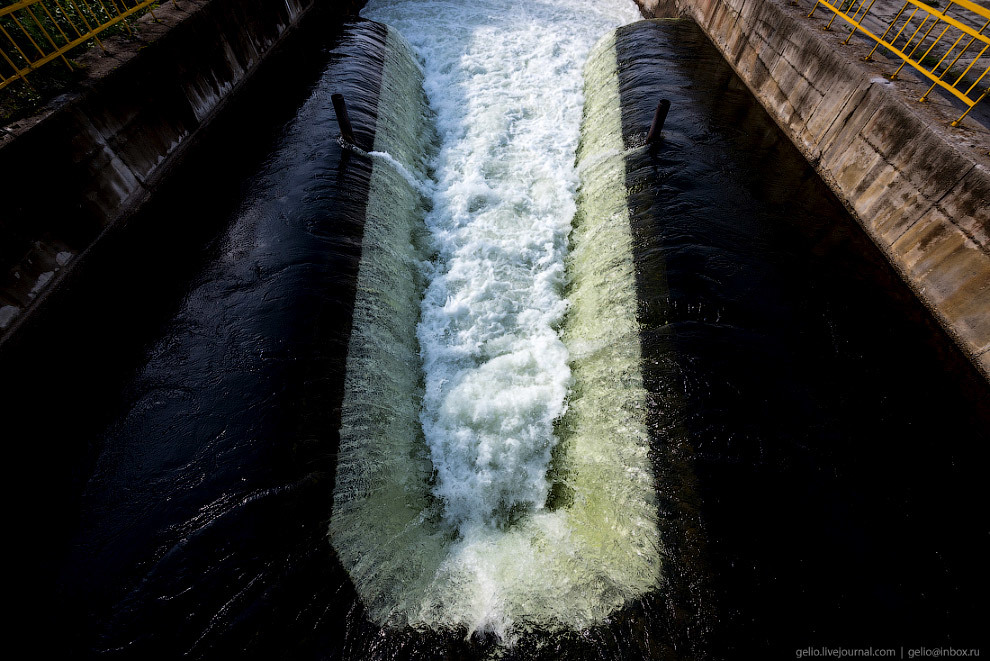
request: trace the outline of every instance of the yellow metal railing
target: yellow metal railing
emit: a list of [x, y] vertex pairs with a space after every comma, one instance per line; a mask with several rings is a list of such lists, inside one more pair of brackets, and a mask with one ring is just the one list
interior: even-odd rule
[[59, 58], [71, 70], [73, 66], [66, 53], [92, 39], [102, 48], [98, 35], [119, 23], [130, 33], [131, 28], [125, 19], [152, 7], [159, 0], [19, 0], [0, 8], [0, 89], [19, 79], [27, 83], [27, 74]]
[[[865, 59], [870, 59], [881, 45], [903, 61], [890, 77], [894, 79], [905, 65], [910, 65], [931, 81], [931, 85], [919, 100], [924, 102], [937, 85], [967, 105], [967, 110], [951, 124], [956, 127], [973, 107], [987, 95], [988, 84], [984, 81], [990, 68], [990, 39], [984, 33], [990, 23], [990, 9], [966, 0], [950, 0], [942, 11], [917, 0], [906, 0], [892, 20], [869, 14], [878, 0], [839, 0], [835, 6], [826, 0], [818, 0], [808, 17], [821, 5], [835, 13], [824, 28], [829, 30], [837, 15], [853, 27], [843, 43], [847, 43], [857, 32], [874, 41], [875, 45]], [[869, 15], [871, 24], [865, 25]]]

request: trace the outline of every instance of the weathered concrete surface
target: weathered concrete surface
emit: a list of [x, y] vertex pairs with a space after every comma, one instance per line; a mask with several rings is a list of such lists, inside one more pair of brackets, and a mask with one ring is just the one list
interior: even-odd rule
[[142, 41], [114, 49], [109, 57], [93, 52], [87, 55], [88, 77], [77, 91], [56, 101], [38, 115], [0, 133], [0, 178], [7, 193], [0, 208], [0, 343], [4, 342], [90, 247], [109, 229], [118, 227], [149, 199], [161, 179], [172, 169], [239, 88], [295, 29], [318, 8], [342, 14], [354, 11], [360, 3], [344, 0], [188, 0], [158, 12], [161, 23], [142, 18]]
[[883, 62], [867, 64], [854, 45], [843, 49], [832, 34], [816, 29], [821, 24], [804, 19], [809, 7], [793, 7], [780, 0], [637, 0], [647, 17], [690, 16], [701, 26], [752, 92], [843, 201], [884, 254], [988, 379], [990, 375], [990, 174], [986, 156], [990, 133], [970, 121], [960, 129], [948, 128], [948, 120], [960, 113], [946, 103], [910, 104], [906, 98], [919, 96], [908, 81], [906, 89], [881, 77]]

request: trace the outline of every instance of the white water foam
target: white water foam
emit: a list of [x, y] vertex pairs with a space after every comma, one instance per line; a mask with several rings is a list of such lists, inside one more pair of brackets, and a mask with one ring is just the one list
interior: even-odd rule
[[[632, 3], [551, 0], [540, 4], [371, 1], [364, 14], [398, 26], [415, 47], [421, 68], [407, 61], [406, 42], [390, 30], [376, 132], [374, 164], [346, 378], [331, 539], [370, 617], [380, 624], [493, 632], [507, 643], [529, 629], [588, 628], [655, 587], [659, 578], [659, 545], [642, 382], [629, 225], [626, 207], [614, 36], [601, 42], [592, 60], [589, 108], [579, 170], [575, 165], [584, 102], [582, 68], [597, 37], [638, 16]], [[418, 160], [414, 127], [436, 120], [441, 148], [428, 167]], [[418, 105], [419, 73], [436, 115]], [[574, 219], [579, 173], [584, 178], [580, 218]], [[432, 198], [422, 207], [413, 199], [416, 193]], [[574, 220], [574, 253], [566, 255]], [[417, 233], [425, 213], [426, 237]]]
[[536, 3], [493, 0], [487, 2], [370, 0], [362, 15], [395, 26], [417, 52], [442, 143], [435, 167], [437, 188], [427, 222], [436, 256], [429, 274], [418, 333], [427, 380], [422, 421], [436, 474], [435, 494], [444, 501], [446, 517], [466, 534], [470, 530], [501, 525], [517, 512], [542, 509], [548, 493], [547, 468], [554, 443], [553, 422], [563, 414], [570, 375], [568, 353], [556, 331], [568, 306], [563, 296], [565, 258], [578, 180], [574, 165], [582, 111], [582, 67], [593, 44], [611, 28], [640, 18], [635, 5], [627, 0], [552, 0]]

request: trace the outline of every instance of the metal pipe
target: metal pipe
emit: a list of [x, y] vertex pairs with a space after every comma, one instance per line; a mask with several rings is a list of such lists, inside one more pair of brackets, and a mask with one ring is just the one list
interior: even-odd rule
[[348, 143], [354, 145], [356, 144], [343, 95], [338, 93], [331, 96], [332, 102], [343, 140]]
[[661, 134], [670, 106], [670, 101], [666, 99], [662, 99], [658, 104], [646, 140], [646, 144], [650, 147], [650, 151], [654, 151], [659, 145]]

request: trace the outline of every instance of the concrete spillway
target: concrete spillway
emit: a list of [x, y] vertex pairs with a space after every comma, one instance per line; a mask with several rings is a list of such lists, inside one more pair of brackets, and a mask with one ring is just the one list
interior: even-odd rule
[[[807, 10], [815, 6], [777, 0], [755, 3], [744, 0], [637, 0], [647, 16], [681, 14], [693, 18], [765, 108], [853, 214], [888, 260], [985, 376], [990, 379], [990, 158], [990, 133], [985, 120], [960, 127], [948, 126], [960, 114], [947, 100], [918, 103], [930, 81], [892, 84], [888, 77], [899, 64], [865, 63], [875, 42], [843, 44], [829, 33], [807, 19]], [[974, 91], [985, 90], [986, 81]]]
[[[35, 426], [9, 446], [13, 465], [38, 466], [45, 476], [18, 491], [28, 612], [51, 612], [67, 657], [322, 658], [733, 659], [791, 655], [818, 635], [835, 646], [918, 634], [962, 641], [982, 630], [980, 572], [987, 553], [980, 498], [988, 425], [986, 386], [697, 28], [687, 21], [637, 22], [630, 6], [550, 2], [529, 6], [423, 2], [374, 5], [367, 12], [392, 24], [360, 21], [312, 52], [313, 76], [275, 104], [249, 103], [236, 131], [202, 153], [159, 201], [75, 285], [76, 311], [57, 316], [2, 369], [24, 385], [6, 399]], [[335, 92], [346, 96], [357, 145], [340, 144], [330, 101]], [[662, 140], [652, 153], [643, 142], [658, 98], [672, 101]], [[285, 103], [280, 115], [265, 120], [257, 110]]]
[[[397, 35], [389, 41], [378, 116], [390, 123], [418, 129], [401, 135], [377, 130], [375, 149], [383, 153], [373, 175], [363, 254], [349, 355], [331, 539], [373, 618], [383, 623], [496, 632], [503, 640], [516, 636], [521, 628], [589, 627], [658, 584], [658, 541], [635, 314], [636, 302], [628, 219], [625, 208], [614, 42], [606, 40], [589, 59], [587, 86], [571, 53], [562, 55], [555, 76], [564, 94], [589, 94], [577, 167], [584, 191], [576, 204], [579, 221], [567, 262], [569, 310], [563, 314], [566, 235], [574, 203], [567, 198], [569, 174], [553, 182], [541, 169], [572, 168], [574, 135], [562, 144], [553, 131], [574, 131], [527, 89], [542, 82], [539, 72], [518, 81], [528, 61], [501, 54], [496, 68], [483, 69], [497, 54], [485, 53], [444, 83], [465, 87], [471, 114], [463, 118], [444, 96], [436, 99], [440, 125], [448, 127], [434, 184], [421, 156], [431, 153], [432, 119], [409, 48]], [[509, 146], [490, 146], [506, 140], [483, 120], [503, 113], [499, 80], [516, 80], [521, 107], [509, 110], [530, 123]], [[452, 39], [422, 56], [437, 94], [437, 71], [450, 71], [465, 45]], [[544, 38], [524, 17], [506, 20], [517, 49]], [[451, 14], [465, 36], [475, 31], [473, 12]], [[464, 122], [463, 145], [449, 138], [455, 122]], [[547, 160], [529, 171], [521, 159], [540, 157]], [[438, 265], [422, 267], [432, 246]], [[414, 33], [424, 40], [430, 29], [413, 24]], [[581, 115], [572, 111], [564, 119], [576, 123]], [[410, 7], [395, 8], [407, 21]], [[577, 56], [591, 45], [575, 46]]]

